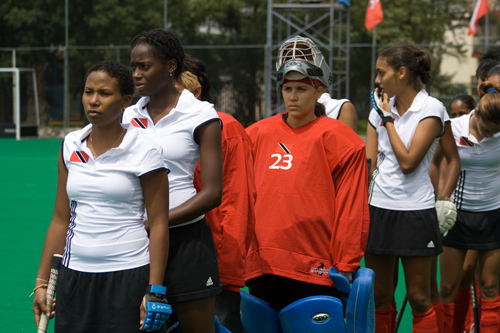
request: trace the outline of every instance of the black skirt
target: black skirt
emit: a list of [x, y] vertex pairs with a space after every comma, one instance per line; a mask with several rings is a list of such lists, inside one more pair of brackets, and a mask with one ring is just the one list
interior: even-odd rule
[[500, 248], [500, 209], [495, 209], [497, 210], [482, 212], [471, 212], [458, 210], [457, 215], [457, 220], [455, 224], [445, 235], [443, 241], [443, 245], [450, 247], [462, 249], [481, 250], [491, 250]]
[[[65, 267], [60, 268], [56, 289], [56, 300], [55, 333], [86, 333], [90, 332], [101, 333], [115, 332], [134, 333], [145, 332], [140, 330], [140, 306], [149, 282], [149, 264], [135, 269], [103, 273], [89, 273], [72, 270]], [[164, 328], [158, 332], [165, 332], [167, 328]]]
[[442, 252], [441, 237], [435, 208], [411, 211], [401, 211], [389, 210], [376, 207], [369, 205], [370, 219], [370, 225], [367, 249], [365, 253], [383, 255], [408, 256], [436, 256]]
[[171, 303], [200, 299], [215, 296], [221, 292], [221, 286], [218, 267], [217, 255], [215, 245], [210, 227], [204, 218], [194, 223], [183, 226], [175, 227], [169, 229], [169, 253], [165, 275], [164, 284], [167, 288], [167, 299]]

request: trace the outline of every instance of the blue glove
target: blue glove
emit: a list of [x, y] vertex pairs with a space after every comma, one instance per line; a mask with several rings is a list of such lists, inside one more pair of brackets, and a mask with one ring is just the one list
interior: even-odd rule
[[172, 312], [171, 306], [167, 304], [166, 293], [166, 287], [162, 286], [154, 285], [150, 285], [143, 299], [143, 306], [146, 311], [144, 323], [142, 327], [143, 330], [148, 331], [159, 330], [165, 323], [169, 316]]
[[382, 122], [384, 126], [388, 122], [393, 122], [393, 117], [391, 112], [386, 110], [381, 107], [381, 101], [382, 103], [381, 97], [378, 92], [379, 91], [372, 91], [371, 94], [371, 99], [373, 106], [373, 107], [380, 116], [382, 118]]

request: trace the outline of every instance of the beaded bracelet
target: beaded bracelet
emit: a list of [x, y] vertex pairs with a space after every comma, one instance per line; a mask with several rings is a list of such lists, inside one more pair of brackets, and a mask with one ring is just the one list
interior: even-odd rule
[[33, 296], [33, 295], [37, 289], [42, 288], [48, 288], [48, 285], [46, 284], [41, 284], [37, 286], [33, 289], [33, 290], [29, 297]]

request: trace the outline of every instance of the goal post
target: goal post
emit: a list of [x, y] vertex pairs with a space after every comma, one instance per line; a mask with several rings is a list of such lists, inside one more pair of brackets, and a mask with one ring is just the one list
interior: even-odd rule
[[[18, 140], [20, 140], [22, 136], [34, 137], [38, 137], [38, 133], [40, 122], [39, 106], [36, 73], [34, 68], [0, 68], [0, 74], [5, 73], [12, 73], [12, 98], [13, 102], [12, 108], [13, 112], [12, 116], [13, 122], [0, 124], [0, 137], [14, 137]], [[21, 118], [21, 89], [27, 87], [21, 87], [21, 74], [25, 73], [28, 75], [31, 73], [33, 88], [34, 107], [35, 115], [34, 119], [23, 121]], [[8, 112], [5, 110], [0, 110], [0, 112]]]

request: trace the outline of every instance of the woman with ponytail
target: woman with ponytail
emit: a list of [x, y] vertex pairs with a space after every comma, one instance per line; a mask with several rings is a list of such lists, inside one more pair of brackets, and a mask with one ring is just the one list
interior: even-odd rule
[[[500, 305], [499, 288], [500, 262], [500, 124], [500, 85], [489, 81], [483, 81], [479, 87], [481, 99], [476, 108], [471, 113], [452, 120], [453, 133], [462, 163], [460, 178], [451, 198], [458, 210], [456, 225], [443, 238], [443, 253], [440, 257], [441, 285], [441, 297], [444, 303], [453, 303], [459, 288], [464, 260], [468, 250], [476, 250], [479, 258], [480, 304], [480, 329], [481, 333], [500, 332]], [[457, 318], [455, 326], [452, 332], [463, 332], [463, 318]]]
[[[371, 181], [369, 197], [370, 229], [365, 259], [366, 266], [375, 271], [376, 332], [394, 332], [395, 321], [394, 287], [399, 257], [403, 266], [408, 300], [413, 312], [413, 332], [438, 333], [438, 314], [431, 303], [431, 283], [432, 261], [442, 250], [440, 233], [445, 232], [453, 222], [454, 207], [443, 195], [436, 198], [429, 173], [433, 155], [438, 142], [445, 132], [449, 118], [443, 104], [428, 94], [424, 88], [430, 82], [431, 56], [428, 50], [411, 44], [400, 44], [385, 50], [379, 55], [376, 65], [377, 74], [375, 82], [378, 87], [374, 93], [374, 107], [369, 116], [369, 125], [367, 129], [367, 158], [372, 159]], [[447, 159], [459, 161], [456, 147], [447, 143], [443, 147]], [[459, 167], [455, 173], [449, 172], [450, 180], [458, 178]]]

